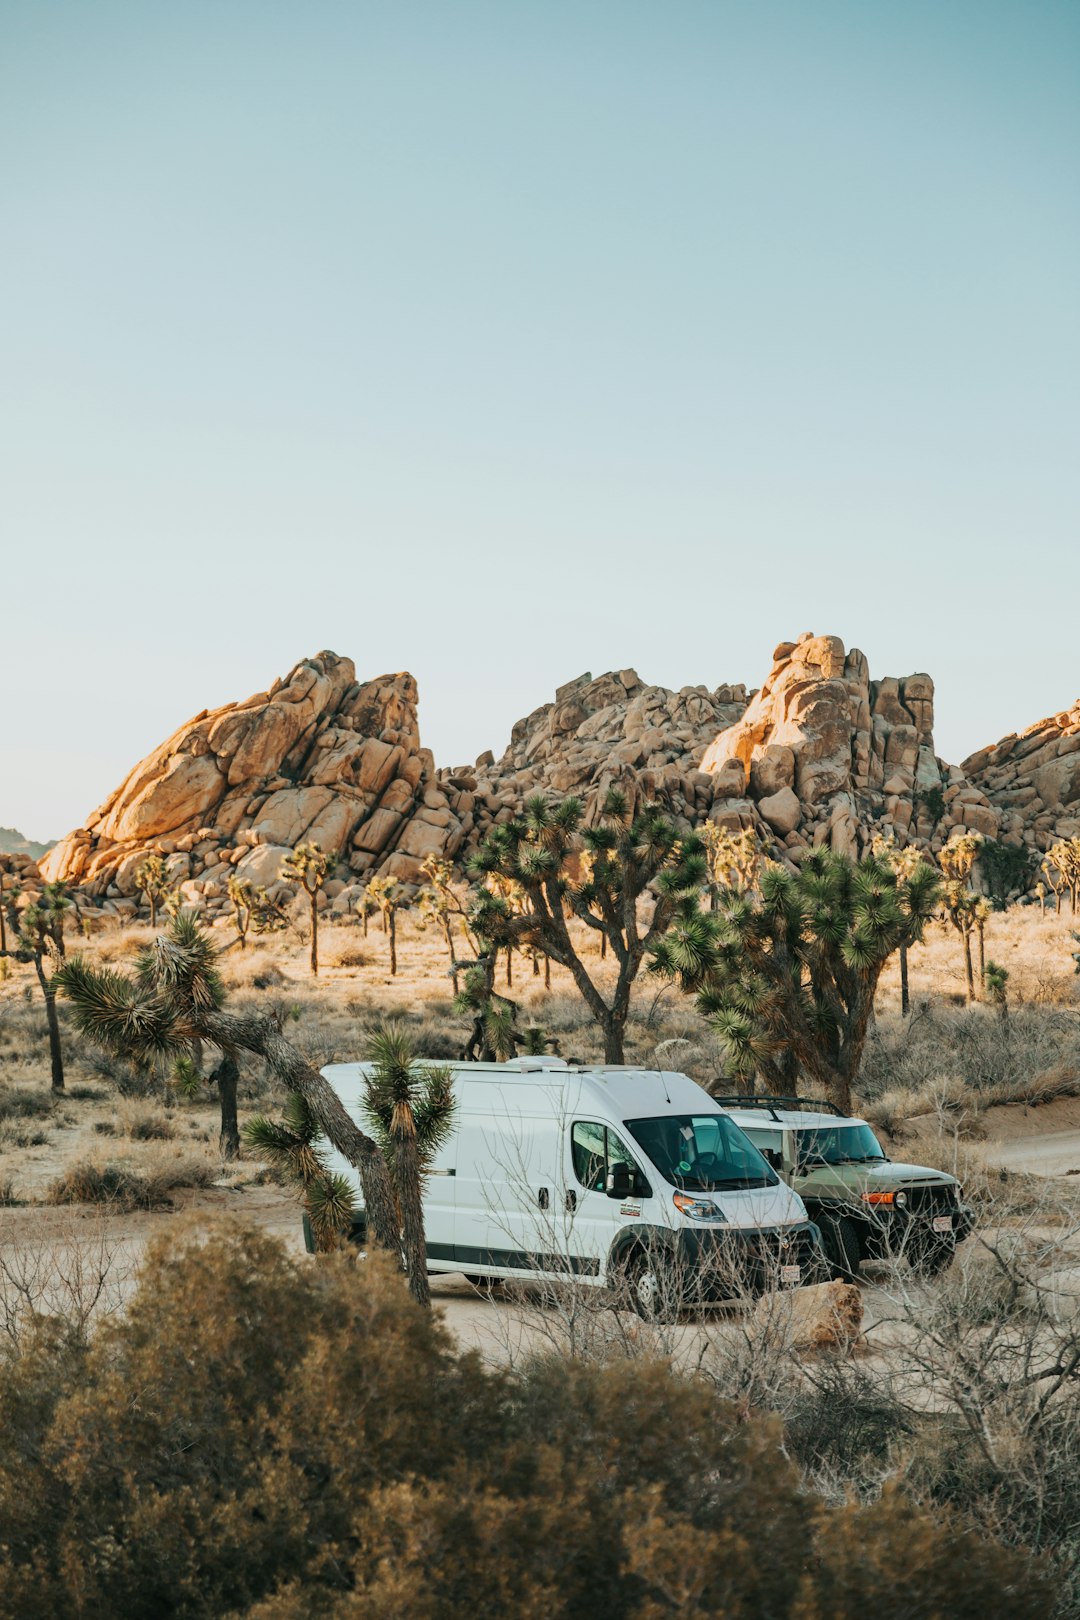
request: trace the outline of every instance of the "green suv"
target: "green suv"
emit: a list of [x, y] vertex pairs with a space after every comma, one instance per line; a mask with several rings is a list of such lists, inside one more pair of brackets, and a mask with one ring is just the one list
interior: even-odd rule
[[820, 1228], [824, 1253], [834, 1276], [856, 1277], [863, 1260], [906, 1257], [916, 1271], [928, 1276], [946, 1268], [974, 1223], [971, 1210], [962, 1203], [958, 1179], [935, 1169], [889, 1161], [869, 1124], [826, 1103], [786, 1097], [716, 1096], [716, 1103], [730, 1114], [766, 1159], [803, 1201], [810, 1219]]

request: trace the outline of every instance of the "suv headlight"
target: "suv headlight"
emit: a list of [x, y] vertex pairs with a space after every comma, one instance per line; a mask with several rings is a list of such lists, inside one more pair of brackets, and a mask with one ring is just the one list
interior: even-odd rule
[[905, 1190], [898, 1190], [895, 1195], [895, 1205], [898, 1207], [905, 1207], [908, 1201], [908, 1196]]
[[692, 1219], [716, 1223], [726, 1222], [727, 1218], [722, 1208], [711, 1199], [693, 1196], [676, 1191], [673, 1200], [676, 1208], [684, 1215]]

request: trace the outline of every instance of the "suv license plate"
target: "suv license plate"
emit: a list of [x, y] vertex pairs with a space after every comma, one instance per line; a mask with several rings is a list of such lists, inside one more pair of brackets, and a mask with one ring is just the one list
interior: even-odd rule
[[932, 1223], [932, 1229], [936, 1232], [943, 1233], [952, 1231], [952, 1216], [945, 1215], [934, 1217]]
[[800, 1282], [801, 1276], [801, 1267], [796, 1264], [787, 1264], [780, 1267], [780, 1280], [782, 1284], [792, 1285], [796, 1285]]

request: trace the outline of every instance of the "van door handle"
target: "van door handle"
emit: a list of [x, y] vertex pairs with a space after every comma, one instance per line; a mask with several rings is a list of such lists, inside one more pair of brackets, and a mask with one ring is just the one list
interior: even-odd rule
[[575, 1190], [571, 1189], [567, 1191], [565, 1198], [565, 1208], [567, 1212], [572, 1213], [576, 1212], [577, 1204], [577, 1196]]
[[540, 1187], [538, 1193], [538, 1202], [539, 1208], [543, 1211], [549, 1210], [550, 1194], [548, 1187]]

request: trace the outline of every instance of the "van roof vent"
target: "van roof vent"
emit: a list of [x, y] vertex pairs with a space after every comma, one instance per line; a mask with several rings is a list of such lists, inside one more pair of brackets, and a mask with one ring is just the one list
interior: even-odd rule
[[505, 1065], [506, 1069], [524, 1073], [529, 1073], [549, 1071], [566, 1071], [569, 1066], [564, 1059], [551, 1056], [537, 1055], [538, 1056], [518, 1057], [507, 1061]]

